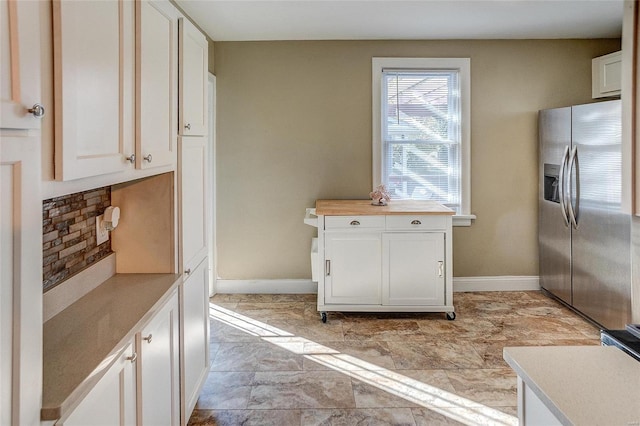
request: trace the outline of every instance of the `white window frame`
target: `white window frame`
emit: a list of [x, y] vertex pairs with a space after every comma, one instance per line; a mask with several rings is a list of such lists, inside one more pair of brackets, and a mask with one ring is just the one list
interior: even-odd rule
[[391, 68], [406, 70], [459, 70], [461, 127], [460, 164], [460, 213], [454, 216], [454, 226], [471, 226], [471, 220], [476, 218], [471, 212], [470, 149], [470, 58], [385, 58], [373, 57], [372, 62], [372, 121], [373, 125], [372, 134], [372, 188], [378, 186], [382, 181], [383, 159], [382, 144], [382, 82], [383, 70]]

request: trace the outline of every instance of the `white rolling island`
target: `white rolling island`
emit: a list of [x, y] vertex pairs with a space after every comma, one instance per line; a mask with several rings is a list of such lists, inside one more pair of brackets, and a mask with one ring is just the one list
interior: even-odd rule
[[392, 201], [386, 206], [372, 206], [369, 200], [317, 200], [315, 210], [318, 232], [317, 255], [313, 261], [313, 280], [318, 282], [318, 295], [317, 308], [324, 323], [327, 319], [327, 311], [398, 312], [445, 312], [449, 320], [455, 319], [452, 284], [452, 218], [454, 211], [433, 201]]
[[504, 359], [518, 375], [518, 416], [520, 426], [584, 425], [619, 426], [640, 425], [640, 362], [613, 346], [551, 346], [547, 347], [505, 347], [503, 353]]

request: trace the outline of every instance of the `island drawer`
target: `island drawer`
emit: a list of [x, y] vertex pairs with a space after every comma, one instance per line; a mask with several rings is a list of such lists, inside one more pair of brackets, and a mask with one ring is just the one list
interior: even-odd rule
[[332, 229], [360, 229], [364, 228], [369, 229], [376, 229], [374, 228], [384, 229], [385, 225], [385, 216], [369, 215], [370, 216], [358, 215], [352, 216], [325, 216], [325, 229], [329, 230]]
[[401, 230], [445, 230], [447, 222], [447, 217], [440, 215], [390, 215], [386, 217], [386, 229]]

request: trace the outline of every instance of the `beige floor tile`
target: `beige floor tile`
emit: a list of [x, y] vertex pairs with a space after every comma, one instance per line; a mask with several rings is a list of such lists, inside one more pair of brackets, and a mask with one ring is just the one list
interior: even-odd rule
[[306, 356], [303, 364], [305, 370], [325, 370], [333, 368], [331, 364], [331, 357], [326, 357], [322, 355], [329, 354], [334, 355], [340, 362], [351, 363], [354, 369], [395, 369], [395, 365], [391, 356], [391, 353], [386, 342], [366, 341], [331, 341], [320, 344], [315, 342], [306, 343], [304, 352]]
[[396, 368], [397, 370], [408, 369], [440, 369], [463, 368], [483, 368], [485, 365], [483, 360], [477, 352], [469, 345], [464, 343], [454, 342], [451, 336], [442, 339], [442, 337], [434, 341], [421, 342], [407, 341], [392, 341], [388, 342]]
[[396, 425], [397, 426], [412, 426], [416, 424], [410, 409], [354, 409], [328, 410], [317, 409], [313, 410], [303, 410], [300, 423], [304, 426], [328, 425], [335, 426], [350, 426], [357, 425], [380, 426]]
[[303, 366], [303, 360], [302, 355], [296, 354], [288, 350], [268, 342], [262, 341], [258, 343], [222, 343], [211, 365], [211, 371], [289, 371], [302, 370]]
[[425, 408], [413, 408], [412, 412], [417, 426], [461, 426], [466, 424], [455, 420], [456, 416], [447, 413], [448, 409], [446, 410], [443, 409], [444, 414]]
[[195, 410], [189, 421], [188, 426], [236, 426], [240, 425], [247, 426], [300, 426], [301, 413], [297, 410]]
[[487, 406], [512, 406], [517, 404], [516, 396], [517, 390], [517, 383], [516, 374], [509, 368], [502, 368], [500, 369], [465, 369], [447, 370], [446, 373], [457, 395]]
[[248, 404], [252, 383], [255, 373], [253, 372], [210, 372], [196, 404], [196, 409], [245, 409]]
[[331, 371], [306, 371], [304, 372], [256, 372], [248, 408], [253, 409], [279, 409], [284, 408], [288, 409], [311, 408], [344, 408], [355, 407], [351, 379], [343, 374]]

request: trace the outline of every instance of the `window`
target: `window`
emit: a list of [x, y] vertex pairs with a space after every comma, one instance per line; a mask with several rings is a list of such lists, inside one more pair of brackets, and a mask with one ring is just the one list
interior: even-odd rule
[[373, 58], [373, 111], [374, 187], [381, 183], [385, 184], [393, 199], [427, 199], [439, 202], [455, 210], [458, 215], [470, 215], [469, 174], [469, 78], [470, 60], [466, 58]]

